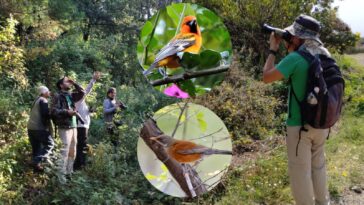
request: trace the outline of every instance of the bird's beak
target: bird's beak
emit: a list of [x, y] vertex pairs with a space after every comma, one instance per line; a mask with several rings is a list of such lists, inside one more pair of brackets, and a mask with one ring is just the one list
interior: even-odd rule
[[192, 28], [197, 26], [197, 22], [195, 18], [194, 20], [189, 21], [188, 24], [191, 28], [192, 26]]

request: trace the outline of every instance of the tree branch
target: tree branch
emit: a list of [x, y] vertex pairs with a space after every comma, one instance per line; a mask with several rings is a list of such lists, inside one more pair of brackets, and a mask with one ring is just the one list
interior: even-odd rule
[[193, 197], [197, 195], [198, 196], [208, 191], [205, 186], [200, 184], [204, 183], [202, 182], [197, 173], [189, 164], [185, 164], [185, 170], [187, 168], [189, 176], [189, 180], [193, 187], [193, 191], [191, 191], [184, 175], [184, 167], [180, 163], [173, 159], [168, 156], [168, 154], [163, 146], [154, 140], [149, 139], [152, 137], [156, 137], [164, 133], [157, 127], [156, 122], [152, 119], [148, 119], [144, 122], [144, 126], [141, 130], [140, 136], [144, 141], [148, 147], [152, 150], [160, 161], [164, 163], [173, 177], [188, 197]]
[[180, 121], [184, 112], [188, 105], [188, 102], [186, 102], [182, 108], [177, 121], [174, 129], [172, 133], [172, 138], [173, 138], [179, 126]]
[[216, 68], [198, 71], [192, 72], [187, 71], [182, 74], [177, 75], [164, 78], [165, 79], [159, 79], [151, 82], [151, 85], [154, 86], [158, 86], [170, 83], [175, 83], [190, 79], [195, 78], [216, 74], [220, 73], [225, 72], [229, 69], [229, 65], [224, 65]]

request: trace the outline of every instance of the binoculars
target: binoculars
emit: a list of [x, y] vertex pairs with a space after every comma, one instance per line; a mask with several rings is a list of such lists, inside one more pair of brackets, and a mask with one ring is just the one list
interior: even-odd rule
[[281, 37], [283, 39], [288, 42], [290, 41], [292, 36], [289, 32], [282, 29], [271, 26], [267, 24], [263, 24], [262, 29], [263, 32], [265, 33], [269, 33], [269, 34], [273, 32], [274, 32], [276, 36], [277, 35]]
[[119, 107], [124, 110], [127, 109], [127, 106], [123, 103], [120, 101], [119, 100], [120, 106]]

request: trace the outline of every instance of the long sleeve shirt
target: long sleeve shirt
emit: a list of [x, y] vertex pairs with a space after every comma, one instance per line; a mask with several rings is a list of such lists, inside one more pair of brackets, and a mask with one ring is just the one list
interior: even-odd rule
[[78, 123], [77, 127], [80, 127], [89, 128], [91, 120], [90, 115], [90, 111], [88, 106], [86, 103], [86, 99], [87, 95], [91, 92], [96, 80], [92, 79], [91, 80], [85, 90], [85, 94], [83, 98], [75, 103], [75, 105], [76, 109], [83, 119], [84, 120], [84, 124], [83, 124], [79, 122]]
[[48, 101], [47, 99], [43, 97], [39, 97], [33, 104], [29, 119], [28, 124], [27, 126], [29, 130], [45, 130], [49, 131], [50, 129], [50, 113], [48, 105]]
[[112, 123], [113, 121], [113, 119], [117, 109], [116, 102], [116, 100], [114, 99], [106, 98], [104, 101], [103, 105], [104, 115], [104, 119], [105, 123]]

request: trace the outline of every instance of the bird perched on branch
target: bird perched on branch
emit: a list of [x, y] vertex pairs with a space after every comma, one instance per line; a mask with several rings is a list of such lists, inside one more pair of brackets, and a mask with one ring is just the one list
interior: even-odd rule
[[[183, 19], [180, 30], [180, 33], [170, 40], [168, 44], [163, 47], [156, 56], [155, 60], [148, 69], [143, 72], [144, 76], [150, 74], [154, 68], [161, 68], [159, 67], [168, 68], [176, 68], [180, 66], [180, 59], [177, 54], [181, 52], [186, 52], [195, 53], [195, 54], [199, 52], [202, 44], [202, 38], [200, 29], [198, 25], [197, 20], [195, 16], [187, 16]], [[163, 76], [166, 77], [166, 73], [164, 71]]]
[[165, 147], [169, 158], [172, 158], [181, 163], [193, 163], [198, 161], [204, 157], [204, 156], [216, 154], [227, 155], [232, 155], [232, 151], [225, 150], [221, 150], [209, 148], [189, 141], [183, 140], [178, 140], [171, 137], [167, 135], [160, 135], [156, 137], [151, 137], [150, 139], [155, 141]]

